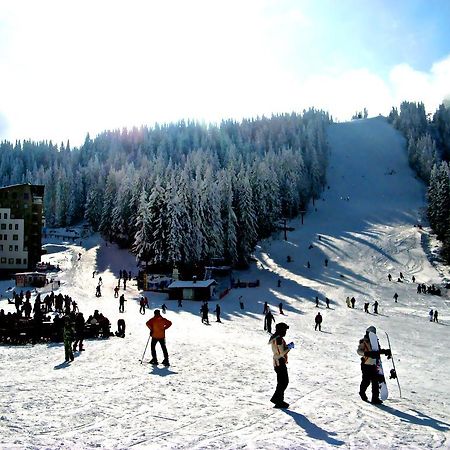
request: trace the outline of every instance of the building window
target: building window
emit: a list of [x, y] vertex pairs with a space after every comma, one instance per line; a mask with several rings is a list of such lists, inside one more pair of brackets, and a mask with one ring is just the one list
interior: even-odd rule
[[7, 240], [8, 239], [8, 235], [6, 234], [4, 234], [3, 237], [4, 240]]
[[12, 230], [12, 224], [9, 224], [9, 228], [8, 226], [9, 230]]
[[3, 251], [3, 244], [0, 244], [0, 251]]
[[27, 261], [24, 257], [23, 261], [23, 265], [24, 263], [26, 266], [27, 262]]
[[24, 200], [29, 200], [29, 194], [30, 193], [26, 192], [24, 194]]
[[13, 235], [13, 240], [18, 240], [18, 235], [16, 234]]
[[8, 258], [8, 264], [12, 264], [10, 265], [14, 264], [14, 258]]
[[13, 245], [9, 245], [9, 251], [12, 252], [13, 250]]
[[14, 247], [14, 251], [17, 252], [19, 251], [19, 249], [18, 245], [15, 245]]
[[21, 259], [20, 258], [16, 258], [15, 262], [16, 260], [16, 264], [21, 264]]
[[6, 230], [6, 224], [4, 223], [2, 223], [0, 227], [1, 229], [2, 230]]
[[19, 229], [19, 225], [17, 224], [15, 224], [15, 230], [18, 230]]
[[3, 240], [3, 236], [4, 235], [0, 234], [0, 240]]
[[4, 219], [8, 219], [8, 214], [6, 213], [4, 213]]
[[6, 262], [6, 257], [1, 257], [0, 262], [0, 263], [5, 264]]

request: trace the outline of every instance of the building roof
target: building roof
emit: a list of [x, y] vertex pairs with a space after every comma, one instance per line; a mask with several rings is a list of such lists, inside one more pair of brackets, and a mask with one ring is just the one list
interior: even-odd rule
[[18, 183], [20, 184], [16, 184], [4, 186], [0, 186], [0, 189], [7, 189], [19, 187], [24, 186], [37, 186], [42, 187], [45, 185], [26, 183]]
[[172, 283], [168, 286], [169, 290], [171, 288], [205, 288], [209, 287], [214, 284], [217, 284], [215, 280], [211, 279], [207, 280], [198, 280], [194, 282], [195, 281], [176, 281]]

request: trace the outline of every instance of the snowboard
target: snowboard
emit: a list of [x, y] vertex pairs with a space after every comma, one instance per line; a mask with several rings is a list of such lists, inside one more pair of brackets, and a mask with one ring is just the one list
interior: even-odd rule
[[[376, 365], [378, 377], [379, 390], [380, 394], [380, 399], [384, 401], [388, 398], [388, 391], [380, 356], [376, 361]], [[370, 331], [369, 335], [372, 351], [379, 351], [380, 349], [378, 339], [376, 334]]]

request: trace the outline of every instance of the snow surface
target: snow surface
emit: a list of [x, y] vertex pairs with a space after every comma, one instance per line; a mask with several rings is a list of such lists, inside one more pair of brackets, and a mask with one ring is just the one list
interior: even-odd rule
[[[410, 277], [427, 284], [440, 283], [449, 270], [430, 262], [434, 241], [427, 228], [422, 231], [415, 227], [423, 211], [425, 189], [408, 167], [403, 138], [381, 118], [332, 125], [329, 130], [330, 152], [329, 188], [307, 213], [303, 226], [298, 218], [290, 223], [295, 229], [284, 242], [283, 236], [261, 242], [255, 253], [257, 263], [248, 271], [236, 274], [243, 281], [261, 280], [260, 288], [233, 289], [221, 302], [223, 323], [202, 324], [199, 313], [200, 303], [184, 300], [182, 309], [160, 294], [148, 293], [151, 309], [166, 303], [173, 326], [167, 331], [167, 343], [172, 365], [169, 369], [139, 364], [149, 335], [144, 323], [152, 314], [140, 315], [136, 284], [127, 285], [125, 313], [120, 315], [113, 291], [119, 269], [137, 270], [133, 256], [95, 236], [82, 240], [82, 246], [52, 241], [44, 260], [61, 265], [61, 293], [73, 296], [86, 316], [98, 309], [110, 318], [115, 331], [118, 318], [123, 317], [127, 324], [127, 337], [86, 341], [83, 354], [76, 353], [75, 361], [65, 367], [63, 344], [15, 346], [0, 346], [0, 449], [89, 449], [94, 448], [117, 449], [215, 448], [220, 449], [399, 448], [415, 449], [450, 448], [450, 384], [448, 376], [449, 299], [447, 290], [444, 296], [418, 295]], [[403, 395], [400, 400], [396, 382], [388, 380], [390, 397], [381, 408], [362, 402], [359, 397], [360, 363], [355, 349], [366, 328], [375, 324], [383, 348], [387, 345], [383, 331], [389, 332]], [[277, 321], [284, 321], [291, 326], [286, 337], [297, 345], [290, 353], [289, 368], [290, 384], [285, 394], [290, 410], [274, 410], [269, 400], [276, 385], [267, 333], [263, 330], [263, 302], [271, 304]], [[315, 295], [321, 297], [322, 332], [314, 332]], [[362, 309], [364, 301], [380, 301], [379, 315], [365, 314]], [[428, 309], [439, 309], [441, 323], [428, 322]], [[388, 271], [396, 279], [402, 270], [406, 283], [387, 282]], [[94, 297], [99, 275], [103, 280], [103, 298]], [[344, 304], [347, 295], [357, 298], [354, 311]], [[13, 312], [13, 306], [1, 299], [0, 308]], [[281, 318], [276, 307], [282, 301], [286, 315]], [[243, 295], [246, 310], [239, 310], [238, 296]], [[331, 309], [324, 309], [324, 296], [331, 299]], [[384, 359], [385, 373], [391, 368], [389, 360]], [[392, 297], [396, 291], [400, 296], [397, 304]], [[2, 292], [12, 283], [2, 282]], [[294, 260], [287, 264], [287, 254]]]

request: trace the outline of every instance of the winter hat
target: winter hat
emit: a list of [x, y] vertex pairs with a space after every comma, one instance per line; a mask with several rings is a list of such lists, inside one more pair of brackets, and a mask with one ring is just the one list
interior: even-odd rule
[[276, 331], [286, 330], [290, 328], [289, 327], [286, 323], [280, 322], [281, 323], [277, 323], [275, 327]]
[[372, 333], [376, 334], [376, 330], [375, 326], [371, 326], [367, 328], [366, 333], [369, 334], [370, 332], [374, 332]]
[[160, 310], [156, 309], [155, 311], [154, 309], [154, 314], [155, 316], [159, 316], [160, 314]]

